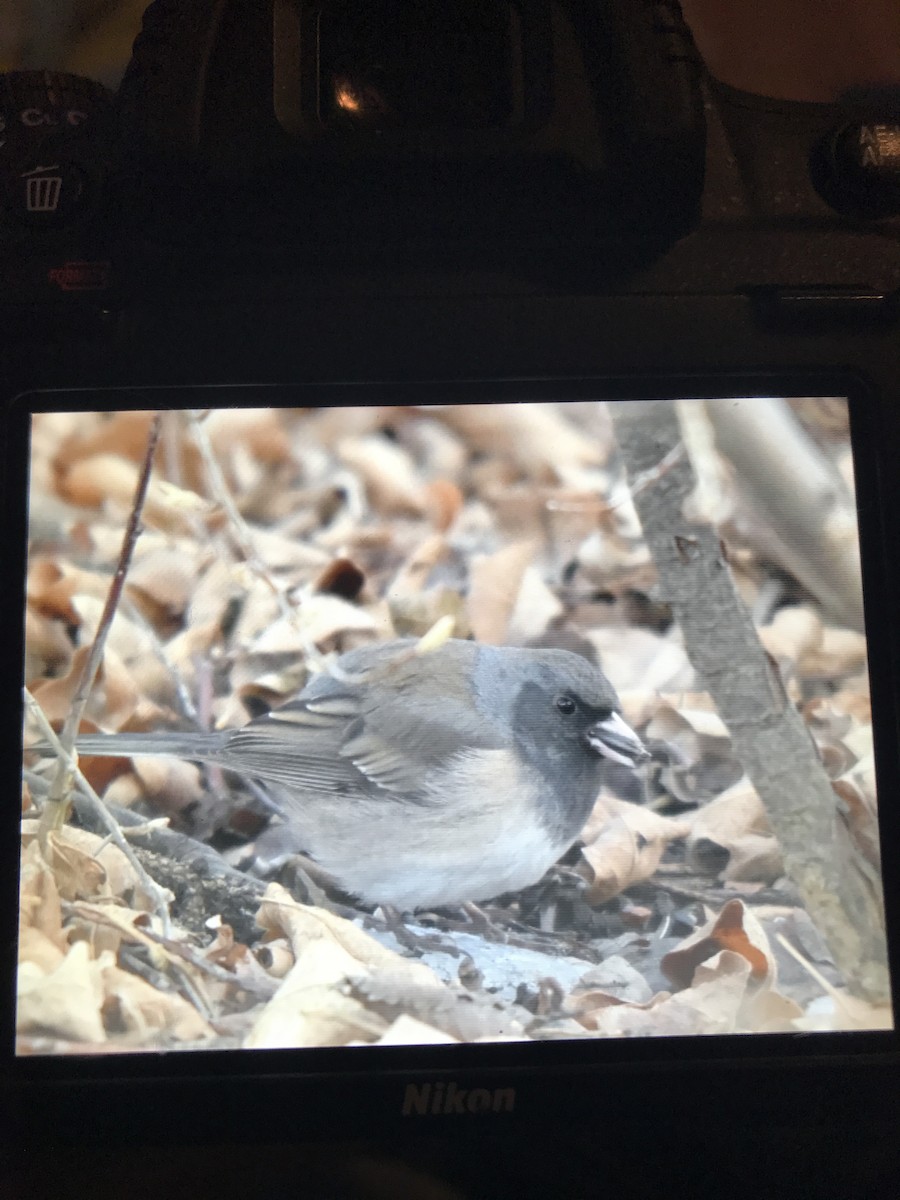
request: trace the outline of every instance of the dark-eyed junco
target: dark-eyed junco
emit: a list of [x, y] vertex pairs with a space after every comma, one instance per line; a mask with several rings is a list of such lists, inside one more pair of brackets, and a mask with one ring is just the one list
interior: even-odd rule
[[450, 639], [432, 652], [418, 654], [416, 642], [401, 640], [358, 649], [338, 658], [335, 672], [318, 674], [294, 700], [240, 728], [213, 733], [114, 734], [82, 736], [76, 743], [79, 753], [120, 756], [168, 754], [218, 765], [273, 785], [303, 848], [348, 892], [371, 904], [391, 905], [402, 911], [488, 898], [535, 883], [579, 835], [601, 787], [605, 762], [634, 766], [649, 756], [621, 715], [615, 690], [599, 669], [577, 654], [560, 650], [503, 648]]

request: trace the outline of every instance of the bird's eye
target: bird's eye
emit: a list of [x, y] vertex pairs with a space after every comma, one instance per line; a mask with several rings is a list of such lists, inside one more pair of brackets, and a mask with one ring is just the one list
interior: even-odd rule
[[577, 705], [571, 696], [564, 694], [556, 696], [555, 702], [555, 706], [560, 713], [567, 716], [575, 713]]

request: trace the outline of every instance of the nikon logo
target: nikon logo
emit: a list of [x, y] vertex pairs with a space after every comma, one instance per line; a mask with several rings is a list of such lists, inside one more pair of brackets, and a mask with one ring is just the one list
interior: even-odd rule
[[516, 1089], [511, 1087], [490, 1090], [483, 1088], [460, 1088], [455, 1082], [439, 1083], [406, 1084], [402, 1110], [403, 1115], [418, 1115], [481, 1114], [513, 1111], [516, 1097]]

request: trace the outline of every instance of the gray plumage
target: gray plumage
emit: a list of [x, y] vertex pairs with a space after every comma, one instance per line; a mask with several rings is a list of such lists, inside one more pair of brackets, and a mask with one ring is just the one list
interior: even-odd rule
[[567, 651], [499, 648], [452, 640], [430, 653], [417, 655], [414, 641], [403, 640], [358, 649], [339, 658], [335, 674], [318, 674], [294, 700], [238, 729], [209, 734], [173, 733], [90, 735], [77, 739], [78, 753], [121, 756], [166, 754], [212, 763], [271, 784], [301, 845], [349, 892], [372, 904], [390, 904], [402, 910], [487, 898], [534, 883], [577, 837], [598, 793], [606, 758], [633, 765], [647, 756], [638, 739], [619, 716], [617, 694], [603, 674], [585, 659]]

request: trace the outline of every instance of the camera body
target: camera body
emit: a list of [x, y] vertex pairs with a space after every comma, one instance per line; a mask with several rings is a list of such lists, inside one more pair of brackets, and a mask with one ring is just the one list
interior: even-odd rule
[[340, 0], [202, 0], [187, 6], [159, 0], [150, 9], [117, 98], [87, 81], [41, 73], [8, 75], [3, 96], [5, 186], [0, 211], [6, 269], [3, 309], [45, 307], [55, 328], [95, 310], [117, 313], [161, 295], [167, 305], [193, 295], [249, 301], [322, 294], [543, 295], [769, 295], [772, 319], [844, 322], [838, 311], [887, 315], [877, 299], [896, 288], [896, 223], [900, 209], [897, 100], [873, 95], [839, 105], [777, 103], [742, 95], [704, 79], [676, 4], [593, 3], [583, 0], [368, 6], [364, 18]]
[[[4, 357], [11, 387], [71, 383], [74, 362], [98, 385], [349, 379], [731, 373], [858, 366], [891, 391], [900, 267], [896, 98], [871, 96], [833, 105], [776, 102], [738, 93], [704, 78], [676, 5], [498, 0], [473, 25], [473, 5], [418, 6], [373, 7], [363, 29], [345, 4], [206, 0], [188, 5], [159, 0], [149, 10], [118, 97], [89, 82], [46, 74], [6, 76], [3, 97], [5, 183], [2, 205]], [[411, 46], [417, 46], [412, 82], [403, 71]], [[431, 37], [423, 33], [439, 8], [445, 13]]]
[[[867, 404], [883, 511], [873, 519], [888, 545], [897, 534], [900, 486], [892, 461], [900, 441], [900, 106], [895, 98], [872, 94], [832, 105], [777, 102], [736, 92], [704, 76], [675, 4], [596, 0], [500, 0], [485, 4], [372, 4], [363, 19], [338, 0], [155, 0], [117, 98], [92, 84], [47, 74], [7, 76], [2, 94], [4, 191], [0, 211], [4, 267], [0, 332], [7, 399], [27, 390], [82, 389], [102, 408], [106, 389], [137, 389], [140, 407], [167, 407], [174, 388], [217, 388], [215, 404], [289, 401], [300, 384], [306, 397], [377, 383], [380, 396], [426, 381], [433, 397], [479, 380], [514, 393], [517, 380], [559, 388], [590, 379], [602, 397], [861, 394]], [[558, 1046], [559, 1057], [522, 1096], [522, 1110], [539, 1116], [549, 1094], [563, 1113], [597, 1101], [575, 1047]], [[503, 1045], [462, 1057], [452, 1086], [502, 1091], [534, 1074], [537, 1059]], [[287, 1111], [301, 1087], [326, 1125], [342, 1110], [347, 1075], [298, 1078], [266, 1062], [266, 1085]], [[415, 1062], [393, 1058], [355, 1076], [376, 1107], [409, 1124], [401, 1100]], [[859, 1095], [846, 1074], [816, 1077], [822, 1105]], [[245, 1083], [208, 1078], [198, 1069], [189, 1094], [213, 1122], [210, 1086]], [[707, 1097], [728, 1094], [727, 1072], [707, 1058], [703, 1083]], [[147, 1070], [145, 1095], [166, 1099], [168, 1082]], [[781, 1100], [786, 1112], [808, 1085], [797, 1077]], [[883, 605], [896, 612], [897, 580], [885, 579]], [[897, 653], [895, 629], [880, 671], [889, 678]], [[12, 463], [6, 486], [20, 484]]]
[[896, 391], [900, 209], [897, 98], [872, 93], [836, 105], [777, 102], [736, 92], [704, 77], [676, 5], [502, 0], [484, 7], [404, 4], [371, 7], [364, 22], [339, 0], [199, 0], [191, 5], [155, 0], [117, 98], [92, 83], [43, 73], [11, 75], [4, 80], [3, 295], [4, 358], [10, 387], [71, 385], [74, 371], [96, 386], [352, 380], [730, 374], [860, 370], [883, 396]]

